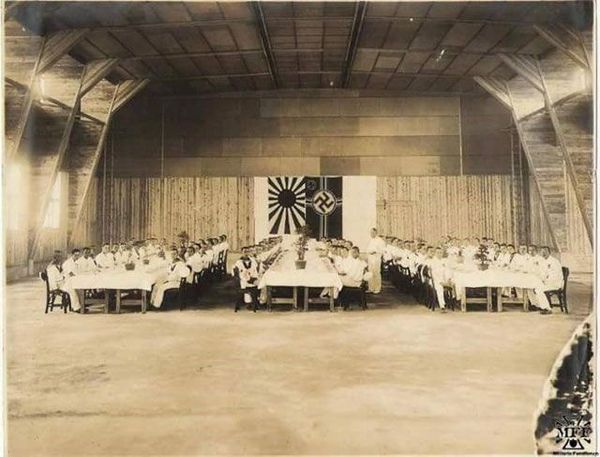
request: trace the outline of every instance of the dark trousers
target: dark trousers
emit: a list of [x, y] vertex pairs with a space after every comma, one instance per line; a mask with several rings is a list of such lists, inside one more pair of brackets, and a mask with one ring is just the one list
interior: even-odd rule
[[238, 299], [237, 299], [235, 307], [235, 312], [237, 312], [244, 303], [244, 296], [247, 292], [251, 298], [251, 302], [253, 311], [256, 311], [259, 305], [258, 299], [259, 291], [257, 287], [249, 287], [245, 289], [239, 289]]

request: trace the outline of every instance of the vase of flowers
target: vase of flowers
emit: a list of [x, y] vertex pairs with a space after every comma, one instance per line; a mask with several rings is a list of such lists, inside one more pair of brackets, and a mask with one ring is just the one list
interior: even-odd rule
[[299, 237], [296, 243], [296, 249], [298, 257], [295, 263], [296, 269], [301, 270], [305, 269], [306, 265], [305, 254], [308, 248], [307, 247], [308, 241], [310, 234], [310, 230], [307, 226], [303, 226], [298, 228], [297, 232]]
[[482, 271], [488, 270], [489, 266], [489, 259], [487, 250], [486, 246], [482, 245], [481, 244], [478, 248], [477, 252], [475, 253], [474, 258], [476, 260], [478, 269]]
[[125, 270], [129, 271], [133, 271], [135, 268], [135, 263], [131, 261], [128, 262], [124, 264]]

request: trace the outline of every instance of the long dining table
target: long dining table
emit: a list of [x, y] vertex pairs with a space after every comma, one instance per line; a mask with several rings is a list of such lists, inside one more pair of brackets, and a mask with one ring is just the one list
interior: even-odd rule
[[[486, 270], [480, 270], [474, 265], [459, 264], [446, 268], [446, 276], [454, 284], [456, 295], [461, 304], [461, 310], [464, 312], [467, 308], [467, 289], [486, 289], [486, 298], [480, 301], [487, 304], [487, 311], [492, 311], [492, 290], [497, 289], [497, 308], [498, 312], [502, 312], [504, 303], [518, 303], [513, 300], [503, 298], [503, 290], [506, 288], [515, 288], [521, 291], [521, 299], [517, 302], [523, 305], [524, 311], [528, 310], [528, 291], [540, 286], [540, 280], [536, 275], [527, 272], [510, 270], [511, 269], [491, 266]], [[475, 299], [470, 303], [476, 303]]]
[[[147, 311], [148, 301], [148, 293], [151, 291], [154, 284], [165, 279], [167, 275], [167, 271], [164, 265], [152, 265], [136, 264], [135, 270], [127, 270], [123, 267], [118, 267], [114, 269], [80, 274], [69, 278], [67, 286], [77, 291], [83, 291], [80, 295], [82, 310], [85, 310], [86, 299], [85, 294], [85, 290], [104, 290], [104, 312], [109, 313], [108, 291], [114, 291], [116, 298], [116, 312], [119, 313], [122, 305], [136, 305], [141, 307], [142, 314]], [[122, 291], [140, 291], [139, 297], [127, 298], [122, 298]]]
[[[303, 309], [308, 312], [309, 304], [325, 302], [329, 304], [330, 311], [334, 312], [334, 299], [343, 287], [340, 277], [328, 257], [321, 257], [318, 251], [308, 250], [305, 255], [306, 265], [305, 269], [297, 269], [295, 262], [298, 254], [293, 250], [282, 252], [272, 265], [264, 274], [259, 282], [258, 289], [266, 289], [267, 295], [267, 308], [271, 310], [273, 304], [292, 304], [294, 310], [297, 310], [299, 289], [303, 287]], [[279, 287], [292, 288], [292, 297], [273, 297], [273, 289]], [[311, 298], [309, 293], [310, 289], [327, 290], [327, 297]]]

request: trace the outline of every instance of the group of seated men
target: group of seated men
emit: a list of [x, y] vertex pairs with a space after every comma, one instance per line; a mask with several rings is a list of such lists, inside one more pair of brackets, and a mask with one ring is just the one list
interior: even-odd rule
[[[258, 245], [242, 247], [242, 257], [233, 265], [232, 274], [238, 281], [242, 296], [235, 306], [235, 312], [239, 310], [241, 300], [246, 304], [248, 309], [256, 310], [259, 305], [266, 303], [266, 291], [258, 291], [258, 285], [262, 276], [275, 261], [282, 250], [282, 237], [272, 237], [261, 241]], [[323, 238], [318, 241], [313, 240], [309, 248], [319, 252], [321, 257], [327, 259], [332, 265], [339, 276], [344, 287], [359, 287], [368, 276], [366, 262], [360, 258], [360, 249], [348, 240]], [[327, 294], [324, 290], [322, 295]]]
[[165, 239], [150, 238], [143, 241], [134, 240], [115, 244], [105, 243], [99, 253], [95, 254], [95, 247], [76, 248], [71, 251], [71, 255], [65, 260], [61, 251], [55, 251], [51, 263], [47, 266], [46, 271], [50, 290], [59, 291], [68, 296], [72, 310], [78, 312], [81, 308], [78, 294], [69, 284], [68, 278], [78, 275], [126, 269], [128, 265], [141, 265], [150, 269], [166, 268], [167, 274], [165, 280], [154, 285], [151, 295], [151, 304], [158, 309], [161, 305], [166, 291], [173, 288], [178, 288], [183, 277], [192, 282], [194, 274], [204, 271], [214, 272], [224, 267], [229, 246], [226, 234], [194, 242], [187, 239], [181, 239], [176, 243], [170, 243]]
[[[434, 285], [439, 306], [444, 313], [446, 306], [444, 294], [444, 287], [452, 286], [451, 269], [461, 264], [473, 266], [477, 263], [485, 263], [501, 269], [505, 269], [515, 272], [532, 274], [539, 280], [530, 299], [531, 303], [538, 308], [542, 314], [551, 314], [551, 308], [545, 292], [562, 288], [564, 279], [560, 261], [551, 255], [550, 247], [545, 246], [539, 247], [535, 245], [520, 245], [516, 251], [514, 244], [499, 243], [490, 238], [480, 238], [475, 237], [462, 239], [446, 237], [436, 244], [430, 244], [423, 241], [404, 240], [387, 236], [383, 257], [383, 263], [394, 264], [407, 269], [412, 277], [422, 280], [422, 269], [427, 266], [434, 281]], [[510, 289], [503, 293], [511, 293]]]

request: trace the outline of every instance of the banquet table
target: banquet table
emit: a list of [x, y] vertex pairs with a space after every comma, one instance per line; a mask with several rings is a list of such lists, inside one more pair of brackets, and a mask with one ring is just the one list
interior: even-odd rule
[[517, 302], [523, 304], [524, 310], [528, 310], [528, 289], [534, 289], [540, 285], [540, 280], [536, 275], [529, 273], [491, 266], [486, 270], [480, 270], [474, 265], [457, 265], [452, 267], [448, 267], [446, 273], [448, 277], [454, 285], [457, 296], [461, 303], [461, 310], [466, 312], [467, 298], [467, 288], [486, 288], [487, 296], [485, 301], [489, 312], [492, 308], [491, 298], [492, 294], [492, 289], [497, 289], [497, 298], [498, 312], [502, 311], [503, 303], [517, 303], [503, 298], [502, 291], [505, 288], [514, 288], [521, 289], [523, 299]]
[[[74, 276], [69, 279], [68, 287], [77, 290], [88, 290], [99, 289], [107, 291], [112, 290], [116, 291], [116, 312], [119, 313], [121, 305], [140, 305], [143, 314], [147, 311], [148, 293], [152, 288], [154, 284], [166, 278], [167, 272], [163, 265], [152, 266], [142, 265], [136, 265], [136, 270], [126, 270], [122, 267], [93, 273], [86, 273]], [[133, 291], [140, 290], [140, 298], [126, 299], [122, 299], [121, 295], [122, 291]], [[108, 312], [108, 297], [105, 293], [105, 312]], [[82, 307], [85, 308], [85, 304], [82, 300]]]
[[[293, 307], [297, 310], [297, 299], [299, 286], [304, 288], [303, 304], [304, 310], [308, 310], [309, 303], [318, 303], [324, 300], [309, 297], [309, 288], [327, 289], [328, 293], [327, 302], [329, 303], [330, 311], [334, 311], [334, 298], [343, 286], [338, 274], [328, 258], [322, 257], [315, 251], [307, 251], [305, 257], [307, 263], [305, 269], [296, 269], [295, 263], [297, 256], [295, 251], [290, 250], [282, 252], [278, 258], [262, 277], [257, 288], [267, 290], [267, 304], [269, 311], [274, 303], [292, 303]], [[290, 287], [293, 291], [292, 299], [274, 298], [272, 292], [274, 287]]]

